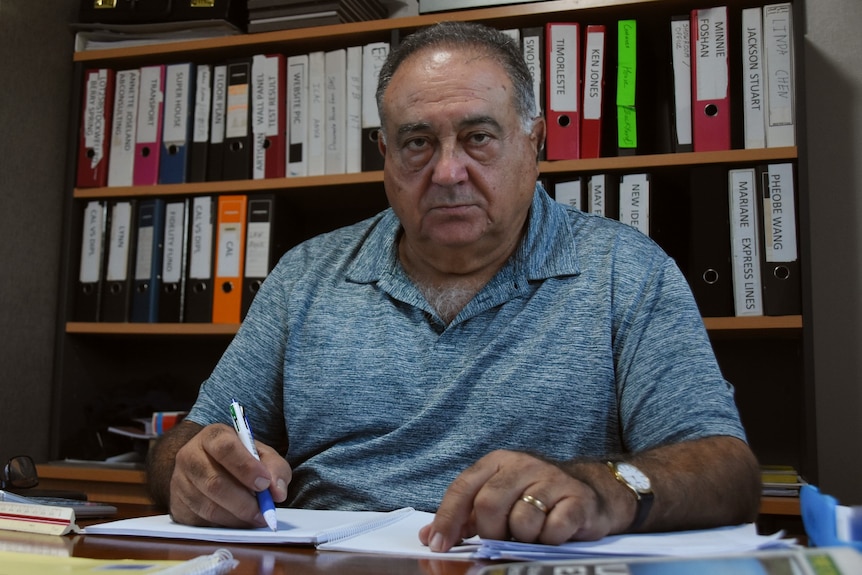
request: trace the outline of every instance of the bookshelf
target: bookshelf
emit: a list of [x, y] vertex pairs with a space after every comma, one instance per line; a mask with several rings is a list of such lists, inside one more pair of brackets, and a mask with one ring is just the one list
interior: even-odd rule
[[[382, 171], [290, 178], [119, 187], [77, 188], [70, 184], [64, 236], [64, 285], [57, 336], [56, 389], [51, 449], [53, 458], [87, 458], [100, 451], [94, 438], [100, 420], [119, 408], [166, 398], [181, 403], [191, 400], [238, 328], [238, 324], [174, 323], [139, 324], [70, 322], [80, 243], [80, 211], [85, 201], [98, 199], [274, 193], [289, 197], [306, 220], [307, 236], [365, 218], [385, 207]], [[75, 53], [73, 60], [79, 85], [84, 68], [103, 66], [119, 70], [147, 64], [186, 61], [216, 63], [230, 57], [277, 51], [285, 55], [383, 41], [444, 19], [481, 21], [500, 28], [525, 28], [556, 20], [612, 24], [622, 18], [636, 18], [647, 37], [663, 39], [669, 17], [699, 8], [729, 4], [710, 0], [556, 0], [552, 1], [331, 26]], [[764, 463], [785, 463], [797, 466], [810, 481], [816, 481], [809, 308], [806, 279], [803, 283], [803, 315], [768, 317], [709, 317], [703, 318], [725, 375], [736, 387], [738, 403], [754, 450]], [[671, 153], [665, 149], [634, 156], [611, 156], [594, 159], [540, 162], [542, 177], [649, 171], [676, 178], [699, 166], [739, 167], [774, 162], [804, 163], [805, 146], [740, 150], [741, 120], [734, 119], [734, 149], [717, 152]], [[796, 186], [800, 240], [804, 278], [808, 275], [807, 188], [797, 177]], [[763, 513], [798, 515], [798, 501], [765, 497]], [[739, 26], [738, 10], [771, 2], [743, 0], [730, 4], [731, 26]], [[63, 482], [67, 467], [51, 465], [52, 481]], [[798, 140], [804, 132], [804, 106], [797, 105]], [[797, 87], [801, 85], [801, 43], [796, 41]], [[69, 138], [70, 166], [75, 164], [77, 131]], [[801, 23], [802, 0], [794, 1], [796, 27]], [[70, 112], [78, 122], [81, 100], [74, 100]], [[143, 476], [126, 474], [129, 483], [143, 482]], [[97, 478], [97, 466], [88, 473]]]

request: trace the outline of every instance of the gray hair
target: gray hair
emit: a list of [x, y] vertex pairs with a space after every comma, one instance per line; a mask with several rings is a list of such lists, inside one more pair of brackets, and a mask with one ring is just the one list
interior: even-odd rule
[[[442, 22], [419, 30], [405, 38], [388, 56], [379, 73], [376, 95], [376, 101], [382, 125], [385, 125], [385, 113], [383, 107], [383, 96], [395, 73], [402, 63], [412, 55], [426, 48], [433, 47], [467, 47], [475, 49], [500, 64], [508, 76], [514, 87], [514, 104], [525, 131], [529, 131], [537, 114], [532, 75], [526, 64], [518, 44], [514, 39], [498, 30], [481, 24], [468, 22]], [[384, 138], [382, 130], [380, 136]]]

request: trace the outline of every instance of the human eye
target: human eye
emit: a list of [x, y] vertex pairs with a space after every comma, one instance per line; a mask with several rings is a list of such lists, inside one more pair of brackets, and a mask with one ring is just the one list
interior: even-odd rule
[[414, 136], [402, 142], [402, 148], [409, 152], [419, 152], [429, 147], [430, 143], [428, 138], [424, 136]]
[[419, 169], [427, 163], [433, 155], [434, 151], [434, 141], [426, 135], [414, 134], [402, 140], [399, 145], [399, 155], [404, 166], [412, 170]]
[[469, 145], [474, 146], [484, 146], [488, 144], [493, 140], [493, 136], [489, 133], [485, 131], [475, 131], [469, 133], [466, 138]]

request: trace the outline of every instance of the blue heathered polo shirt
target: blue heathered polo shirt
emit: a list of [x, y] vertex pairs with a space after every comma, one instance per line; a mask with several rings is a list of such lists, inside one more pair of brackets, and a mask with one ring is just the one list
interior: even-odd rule
[[599, 457], [713, 435], [745, 437], [733, 399], [733, 389], [722, 377], [690, 290], [678, 267], [652, 240], [629, 226], [558, 204], [537, 186], [525, 238], [508, 263], [447, 327], [441, 322], [398, 263], [396, 245], [400, 224], [391, 209], [358, 224], [308, 240], [284, 255], [261, 288], [243, 325], [202, 389], [188, 419], [200, 423], [229, 422], [228, 405], [233, 397], [245, 405], [256, 438], [284, 452], [294, 471], [288, 502], [295, 507], [383, 510], [409, 506], [433, 512], [455, 475], [489, 452], [501, 448], [528, 451], [563, 460], [581, 456]]

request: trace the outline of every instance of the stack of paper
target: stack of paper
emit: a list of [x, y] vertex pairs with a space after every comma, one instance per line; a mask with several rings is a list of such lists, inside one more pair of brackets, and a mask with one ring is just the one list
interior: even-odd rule
[[418, 511], [408, 507], [387, 513], [292, 509], [278, 508], [278, 530], [274, 532], [267, 528], [245, 529], [195, 527], [174, 523], [168, 515], [129, 519], [89, 526], [85, 530], [86, 534], [138, 536], [204, 540], [225, 543], [269, 543], [313, 545], [322, 550], [455, 559], [485, 558], [518, 560], [571, 558], [605, 556], [689, 556], [743, 552], [792, 546], [794, 541], [783, 540], [780, 533], [770, 536], [758, 535], [754, 524], [749, 524], [705, 530], [652, 534], [620, 535], [589, 542], [572, 542], [557, 546], [472, 538], [445, 554], [432, 552], [419, 541], [418, 531], [434, 519], [433, 513]]

